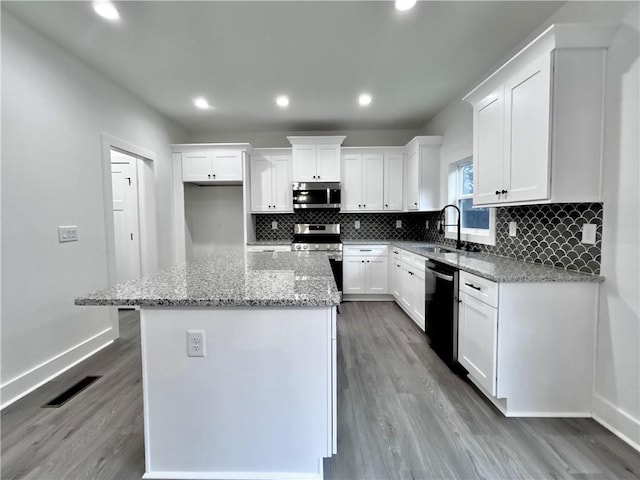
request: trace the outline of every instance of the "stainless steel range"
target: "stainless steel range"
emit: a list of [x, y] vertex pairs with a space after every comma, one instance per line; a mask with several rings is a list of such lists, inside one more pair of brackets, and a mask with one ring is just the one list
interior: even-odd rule
[[294, 251], [302, 251], [325, 252], [329, 259], [336, 283], [339, 291], [342, 292], [342, 254], [343, 246], [340, 237], [340, 224], [295, 224], [294, 229], [294, 236], [291, 248]]

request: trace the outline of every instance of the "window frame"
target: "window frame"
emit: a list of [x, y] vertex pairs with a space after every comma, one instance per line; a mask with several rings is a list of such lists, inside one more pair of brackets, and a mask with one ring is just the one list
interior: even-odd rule
[[[473, 199], [473, 193], [467, 194], [462, 194], [462, 176], [461, 171], [463, 166], [470, 165], [474, 166], [472, 157], [467, 157], [449, 165], [448, 184], [448, 203], [454, 205], [459, 208], [459, 204], [460, 200], [469, 199]], [[496, 230], [495, 207], [479, 207], [489, 209], [489, 229], [462, 228], [460, 237], [462, 241], [477, 243], [488, 245], [495, 245]], [[447, 226], [445, 233], [445, 238], [452, 239], [457, 239], [457, 225]], [[457, 223], [457, 213], [452, 209], [448, 209], [446, 221], [447, 224]]]

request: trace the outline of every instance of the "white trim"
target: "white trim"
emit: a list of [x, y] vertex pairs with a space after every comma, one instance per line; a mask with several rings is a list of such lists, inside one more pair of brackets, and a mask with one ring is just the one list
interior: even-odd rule
[[304, 145], [335, 144], [342, 145], [343, 141], [345, 140], [346, 136], [286, 136], [287, 140], [289, 141], [291, 145], [301, 144]]
[[[111, 327], [110, 327], [47, 360], [3, 384], [0, 388], [0, 397], [3, 401], [0, 410], [10, 405], [66, 371], [70, 369], [109, 345], [116, 338]], [[5, 397], [10, 400], [4, 401]]]
[[592, 415], [593, 419], [602, 425], [636, 450], [640, 452], [640, 419], [635, 418], [600, 395], [594, 393], [593, 398], [593, 411]]
[[383, 302], [391, 301], [395, 301], [395, 297], [391, 294], [343, 294], [343, 301], [347, 302], [348, 301], [385, 301]]
[[151, 471], [143, 474], [142, 479], [182, 479], [205, 480], [209, 479], [214, 480], [220, 479], [229, 480], [323, 480], [323, 472], [317, 473], [273, 472], [224, 472], [220, 471], [204, 472], [170, 471]]

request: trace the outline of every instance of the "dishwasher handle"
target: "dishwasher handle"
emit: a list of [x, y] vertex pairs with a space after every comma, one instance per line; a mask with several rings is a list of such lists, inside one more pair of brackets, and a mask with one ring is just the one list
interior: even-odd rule
[[453, 278], [454, 279], [452, 275], [447, 275], [429, 268], [426, 269], [431, 273], [431, 274], [437, 278], [444, 280], [448, 282], [453, 282]]

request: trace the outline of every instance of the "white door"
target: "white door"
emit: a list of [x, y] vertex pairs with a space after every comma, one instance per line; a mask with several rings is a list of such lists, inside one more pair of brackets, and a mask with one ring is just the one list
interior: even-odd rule
[[358, 294], [365, 293], [365, 264], [366, 260], [365, 257], [357, 256], [350, 257], [343, 257], [343, 294]]
[[316, 145], [293, 145], [293, 182], [308, 182], [317, 181], [316, 168]]
[[292, 189], [292, 165], [291, 156], [287, 155], [272, 155], [271, 160], [272, 198], [274, 207], [270, 210], [281, 212], [293, 212]]
[[465, 293], [461, 291], [459, 304], [458, 359], [461, 365], [465, 367], [474, 378], [490, 395], [496, 395], [497, 335], [497, 309], [479, 301]]
[[502, 198], [504, 163], [504, 90], [500, 90], [474, 106], [474, 164], [473, 168], [474, 180], [474, 205], [486, 204], [499, 202]]
[[414, 316], [414, 319], [420, 328], [424, 331], [425, 329], [425, 273], [415, 268], [413, 279], [413, 308], [412, 312]]
[[384, 210], [402, 210], [403, 188], [403, 154], [385, 154], [384, 159]]
[[362, 154], [345, 154], [343, 157], [343, 162], [342, 199], [342, 210], [347, 211], [355, 211], [362, 210]]
[[242, 181], [242, 152], [214, 152], [212, 157], [212, 179], [216, 181]]
[[384, 294], [388, 293], [388, 279], [389, 273], [388, 260], [388, 256], [380, 256], [378, 257], [368, 257], [366, 260], [366, 271], [365, 273], [366, 293], [375, 294]]
[[402, 305], [409, 311], [412, 311], [413, 301], [413, 273], [407, 265], [401, 262], [401, 285], [400, 292], [401, 296], [400, 300]]
[[512, 202], [545, 199], [549, 197], [550, 132], [550, 105], [551, 101], [550, 56], [547, 54], [508, 80], [505, 86], [505, 123], [506, 127], [505, 140], [505, 194], [503, 200]]
[[419, 206], [419, 185], [420, 181], [419, 174], [419, 152], [417, 148], [416, 150], [409, 152], [407, 162], [407, 210], [418, 210]]
[[340, 182], [340, 145], [327, 145], [319, 144], [317, 147], [317, 180], [325, 182]]
[[141, 255], [140, 248], [137, 167], [138, 160], [134, 157], [112, 150], [111, 155], [112, 189], [116, 268], [116, 283], [120, 283], [130, 279], [141, 277]]
[[273, 211], [272, 192], [272, 174], [271, 163], [268, 157], [253, 155], [250, 162], [251, 190], [251, 204], [253, 212], [264, 212]]
[[400, 262], [393, 260], [390, 271], [390, 289], [397, 301], [401, 301], [401, 287], [402, 271]]
[[382, 154], [365, 154], [362, 161], [363, 169], [363, 201], [364, 209], [378, 211], [383, 210], [383, 201], [384, 197], [383, 193], [384, 181], [384, 160]]

